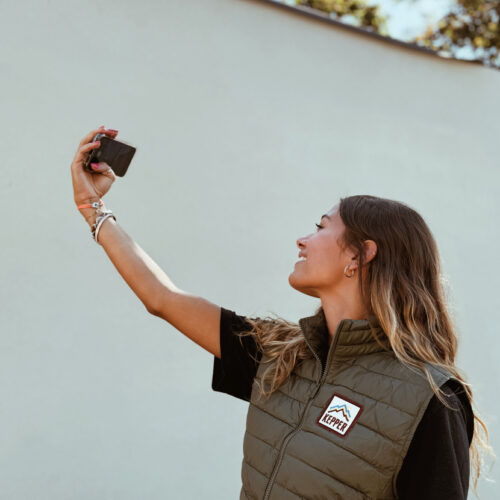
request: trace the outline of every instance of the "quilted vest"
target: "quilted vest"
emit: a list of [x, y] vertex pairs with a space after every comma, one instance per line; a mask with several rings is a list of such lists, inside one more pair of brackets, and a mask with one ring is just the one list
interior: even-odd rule
[[[261, 379], [268, 357], [262, 356], [252, 388], [243, 445], [242, 480], [240, 500], [268, 500], [397, 499], [396, 479], [413, 436], [431, 398], [434, 394], [423, 372], [402, 364], [394, 355], [388, 339], [374, 316], [362, 320], [342, 319], [330, 344], [324, 313], [322, 309], [317, 314], [299, 319], [299, 324], [314, 358], [299, 361], [284, 383], [267, 398], [259, 396], [256, 381]], [[426, 364], [439, 388], [453, 376], [440, 368]], [[380, 343], [371, 336], [372, 329], [379, 339]], [[326, 361], [321, 353], [327, 351]]]

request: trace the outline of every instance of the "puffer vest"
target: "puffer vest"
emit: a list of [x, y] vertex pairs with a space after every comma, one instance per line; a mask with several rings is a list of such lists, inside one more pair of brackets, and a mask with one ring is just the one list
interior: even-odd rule
[[[387, 337], [373, 315], [365, 320], [342, 319], [329, 346], [326, 320], [322, 308], [317, 314], [299, 319], [299, 324], [314, 358], [299, 361], [284, 383], [268, 399], [258, 394], [257, 380], [261, 379], [268, 357], [262, 356], [252, 388], [243, 445], [242, 480], [240, 500], [266, 500], [397, 499], [396, 480], [414, 433], [434, 393], [424, 373], [403, 364], [395, 357]], [[453, 376], [441, 368], [426, 364], [439, 388]], [[324, 362], [321, 346], [328, 353]], [[372, 338], [372, 329], [379, 340]]]

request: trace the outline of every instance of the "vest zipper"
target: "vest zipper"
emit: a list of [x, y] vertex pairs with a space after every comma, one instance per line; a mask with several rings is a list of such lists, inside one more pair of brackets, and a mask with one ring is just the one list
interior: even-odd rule
[[281, 446], [269, 480], [265, 490], [263, 500], [268, 500], [269, 498], [271, 489], [282, 461], [286, 446], [293, 436], [299, 432], [303, 424], [305, 416], [309, 408], [324, 382], [329, 361], [331, 354], [335, 349], [338, 338], [338, 334], [345, 320], [341, 320], [338, 326], [333, 340], [333, 344], [329, 349], [326, 362], [323, 368], [320, 358], [311, 346], [306, 336], [304, 336], [306, 343], [312, 352], [322, 368], [322, 372], [317, 386], [313, 394], [309, 399], [301, 416], [298, 426], [289, 433], [284, 439]]

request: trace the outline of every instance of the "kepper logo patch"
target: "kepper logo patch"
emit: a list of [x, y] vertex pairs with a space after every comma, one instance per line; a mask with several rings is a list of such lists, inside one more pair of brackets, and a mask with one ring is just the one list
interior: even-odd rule
[[317, 420], [318, 424], [337, 434], [342, 437], [346, 436], [360, 415], [363, 409], [362, 406], [338, 394], [334, 394], [326, 408]]

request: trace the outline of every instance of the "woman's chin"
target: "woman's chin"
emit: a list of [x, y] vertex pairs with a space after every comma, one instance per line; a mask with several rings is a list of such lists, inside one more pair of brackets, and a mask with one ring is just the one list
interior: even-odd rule
[[296, 276], [295, 273], [295, 271], [289, 274], [288, 281], [291, 287], [298, 289], [297, 288], [298, 285], [299, 287], [299, 281]]
[[298, 277], [294, 271], [288, 276], [288, 281], [291, 287], [300, 292], [310, 296], [317, 297], [318, 296], [314, 289]]

